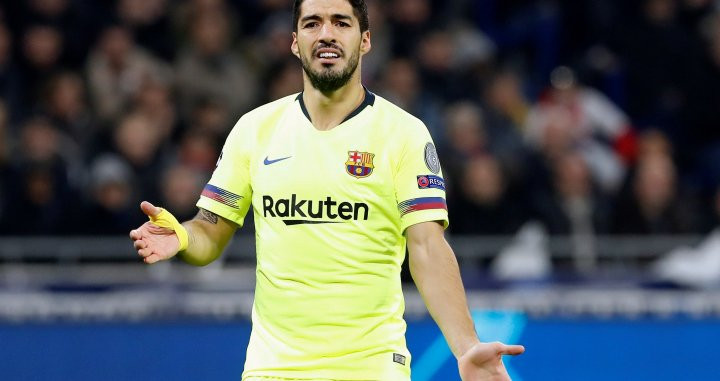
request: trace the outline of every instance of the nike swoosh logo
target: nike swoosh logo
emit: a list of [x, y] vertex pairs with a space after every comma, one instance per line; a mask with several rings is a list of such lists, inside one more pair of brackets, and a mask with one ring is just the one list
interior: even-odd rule
[[291, 158], [292, 156], [285, 157], [272, 160], [270, 160], [266, 155], [266, 158], [264, 160], [264, 165], [268, 165], [284, 160]]

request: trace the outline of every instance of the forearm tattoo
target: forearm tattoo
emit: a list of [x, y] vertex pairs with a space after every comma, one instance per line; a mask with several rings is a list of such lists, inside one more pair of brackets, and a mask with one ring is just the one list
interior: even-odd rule
[[219, 216], [216, 214], [207, 210], [200, 208], [198, 213], [195, 218], [201, 220], [206, 221], [213, 224], [217, 224]]

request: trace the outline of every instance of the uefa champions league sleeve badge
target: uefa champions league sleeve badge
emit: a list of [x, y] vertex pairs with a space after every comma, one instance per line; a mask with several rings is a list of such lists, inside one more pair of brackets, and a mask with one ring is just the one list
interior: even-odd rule
[[427, 167], [432, 173], [437, 174], [440, 172], [440, 164], [436, 149], [432, 142], [428, 142], [425, 146], [424, 153], [424, 157], [425, 163]]

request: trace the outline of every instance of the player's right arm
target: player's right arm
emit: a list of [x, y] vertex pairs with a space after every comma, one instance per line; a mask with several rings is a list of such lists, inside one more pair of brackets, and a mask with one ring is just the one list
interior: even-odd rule
[[198, 213], [193, 220], [187, 221], [183, 225], [187, 230], [189, 239], [188, 248], [187, 250], [180, 252], [180, 257], [187, 263], [198, 266], [203, 266], [212, 262], [220, 256], [238, 227], [238, 225], [206, 209], [200, 208]]
[[200, 212], [191, 220], [180, 224], [170, 213], [147, 202], [141, 203], [141, 209], [151, 220], [129, 234], [138, 253], [146, 263], [154, 263], [161, 260], [169, 259], [178, 254], [185, 261], [193, 265], [202, 266], [210, 263], [219, 257], [236, 230], [243, 225], [244, 218], [250, 208], [252, 195], [250, 172], [249, 168], [251, 147], [254, 140], [251, 127], [254, 123], [248, 122], [244, 116], [238, 122], [228, 136], [214, 172], [210, 180], [203, 190], [197, 204]]
[[[141, 209], [151, 220], [129, 233], [139, 255], [148, 264], [169, 259], [177, 255], [187, 263], [198, 266], [207, 265], [219, 257], [239, 225], [201, 207], [196, 217], [180, 226], [172, 215], [166, 212], [161, 216], [162, 209], [155, 206], [148, 202], [142, 202]], [[181, 250], [183, 234], [186, 238], [186, 248]], [[157, 219], [162, 218], [166, 223]]]

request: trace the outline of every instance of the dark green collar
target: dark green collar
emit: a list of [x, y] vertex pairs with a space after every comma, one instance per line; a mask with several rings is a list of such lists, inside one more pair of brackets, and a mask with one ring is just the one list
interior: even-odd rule
[[[365, 95], [363, 102], [344, 119], [341, 124], [347, 121], [356, 116], [361, 112], [368, 106], [373, 106], [375, 101], [375, 95], [364, 87]], [[306, 118], [312, 123], [311, 118], [304, 103], [303, 96], [303, 92], [300, 92], [296, 98], [299, 101], [301, 109]]]

